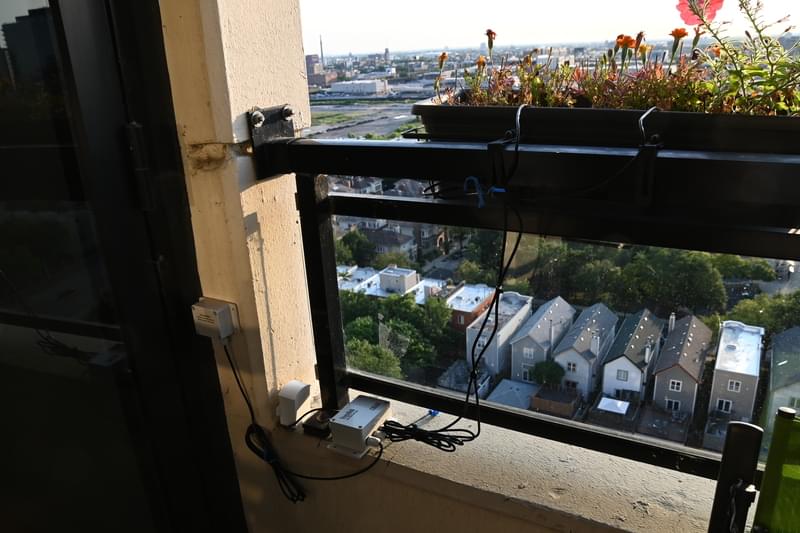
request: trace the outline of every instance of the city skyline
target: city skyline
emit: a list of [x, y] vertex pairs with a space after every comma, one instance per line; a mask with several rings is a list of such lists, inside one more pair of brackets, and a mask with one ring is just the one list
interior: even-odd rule
[[[616, 4], [586, 0], [576, 0], [566, 16], [561, 4], [528, 3], [485, 13], [485, 3], [467, 0], [441, 14], [430, 8], [431, 4], [420, 0], [407, 0], [402, 5], [354, 0], [343, 2], [326, 2], [322, 0], [300, 0], [304, 47], [306, 54], [318, 54], [320, 34], [324, 40], [325, 55], [329, 57], [353, 54], [382, 53], [386, 47], [392, 52], [468, 48], [476, 48], [484, 39], [483, 34], [488, 27], [497, 32], [497, 46], [580, 43], [608, 41], [620, 33], [633, 34], [643, 30], [653, 41], [668, 39], [671, 29], [685, 26], [676, 8], [677, 0], [658, 0], [627, 4], [624, 12]], [[765, 20], [776, 20], [788, 15], [792, 16], [786, 26], [800, 23], [800, 7], [795, 0], [765, 0], [764, 16]], [[733, 35], [742, 35], [747, 26], [735, 0], [728, 0], [717, 16], [717, 21], [731, 21], [728, 32]], [[786, 28], [782, 24], [776, 33]]]

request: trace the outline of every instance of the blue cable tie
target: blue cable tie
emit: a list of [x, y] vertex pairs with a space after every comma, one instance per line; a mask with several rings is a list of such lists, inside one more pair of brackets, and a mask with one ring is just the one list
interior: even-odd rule
[[469, 192], [469, 184], [473, 184], [476, 192], [478, 196], [478, 208], [482, 208], [485, 206], [485, 202], [482, 188], [478, 179], [474, 176], [470, 176], [465, 179], [463, 188], [465, 193]]

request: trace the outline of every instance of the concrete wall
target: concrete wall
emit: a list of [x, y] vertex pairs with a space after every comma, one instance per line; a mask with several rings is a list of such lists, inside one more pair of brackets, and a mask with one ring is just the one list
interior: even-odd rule
[[[666, 411], [666, 398], [680, 401], [681, 403], [679, 412], [693, 414], [694, 403], [696, 400], [697, 382], [693, 379], [679, 366], [674, 366], [655, 375], [655, 379], [653, 403]], [[682, 387], [681, 392], [669, 391], [669, 385], [671, 380], [677, 380], [682, 382]]]
[[[732, 401], [731, 420], [748, 420], [752, 418], [758, 382], [758, 378], [751, 376], [717, 369], [714, 373], [713, 383], [710, 395], [709, 412], [716, 410], [719, 398]], [[728, 391], [728, 384], [729, 380], [736, 380], [741, 382], [742, 384], [739, 392]]]

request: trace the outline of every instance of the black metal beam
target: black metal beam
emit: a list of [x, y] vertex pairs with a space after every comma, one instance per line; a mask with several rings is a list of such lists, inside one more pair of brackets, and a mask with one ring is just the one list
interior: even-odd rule
[[344, 339], [338, 293], [338, 282], [334, 251], [335, 247], [327, 198], [328, 185], [326, 177], [297, 174], [297, 197], [304, 251], [309, 298], [317, 361], [317, 376], [320, 384], [322, 404], [325, 409], [335, 411], [347, 404], [347, 389], [345, 381], [346, 365], [344, 351]]
[[[483, 402], [480, 408], [480, 420], [485, 423], [544, 438], [565, 443], [710, 479], [717, 479], [720, 467], [720, 459], [718, 454], [682, 446], [665, 441], [576, 422], [530, 411], [523, 412]], [[369, 393], [387, 397], [400, 401], [465, 417], [473, 420], [477, 419], [477, 411], [473, 401], [465, 411], [464, 396], [351, 370], [347, 374], [347, 380], [350, 387]]]
[[[739, 221], [726, 220], [727, 215], [720, 214], [711, 217], [716, 223], [709, 221], [706, 215], [703, 220], [691, 219], [690, 215], [678, 216], [674, 213], [661, 215], [632, 213], [623, 208], [594, 210], [588, 205], [570, 209], [529, 208], [522, 205], [520, 209], [522, 228], [514, 216], [509, 217], [508, 231], [523, 231], [527, 233], [610, 242], [617, 242], [787, 259], [800, 260], [800, 235], [791, 234], [785, 229], [766, 227], [741, 226]], [[502, 206], [500, 202], [488, 204], [482, 208], [467, 202], [336, 193], [331, 193], [328, 198], [332, 214], [480, 228], [502, 231], [504, 227]]]
[[39, 315], [32, 315], [28, 313], [0, 310], [0, 323], [15, 326], [32, 329], [94, 338], [98, 338], [121, 342], [122, 336], [119, 326], [63, 318]]

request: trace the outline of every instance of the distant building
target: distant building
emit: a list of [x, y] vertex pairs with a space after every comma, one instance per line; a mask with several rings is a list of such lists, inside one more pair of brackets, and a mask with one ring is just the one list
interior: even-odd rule
[[635, 398], [640, 401], [644, 399], [645, 389], [659, 354], [665, 322], [654, 315], [649, 310], [645, 309], [626, 318], [620, 327], [615, 340], [605, 358], [603, 365], [603, 394], [609, 397], [626, 400]]
[[[337, 192], [350, 192], [360, 194], [371, 194], [380, 195], [383, 191], [383, 180], [380, 178], [352, 176], [337, 176], [329, 178], [329, 190]], [[346, 187], [346, 191], [335, 188], [337, 187]], [[384, 225], [386, 224], [384, 220]]]
[[368, 229], [362, 230], [367, 239], [374, 244], [378, 254], [393, 253], [402, 253], [412, 260], [416, 260], [417, 250], [416, 242], [413, 236], [404, 234], [398, 231], [393, 231], [387, 228], [377, 229], [378, 230]]
[[[471, 370], [471, 366], [465, 360], [456, 360], [437, 380], [437, 386], [446, 389], [466, 394], [467, 392]], [[477, 392], [479, 398], [484, 399], [489, 395], [492, 376], [483, 365], [479, 365], [477, 376]], [[475, 389], [472, 389], [474, 395]]]
[[709, 403], [709, 415], [703, 444], [706, 448], [722, 450], [728, 422], [733, 421], [751, 422], [754, 409], [760, 372], [763, 338], [765, 332], [762, 327], [748, 325], [735, 321], [726, 321], [722, 324]]
[[307, 75], [310, 76], [317, 74], [322, 74], [324, 69], [320, 59], [319, 55], [315, 54], [305, 55], [306, 69]]
[[56, 32], [54, 27], [52, 11], [48, 6], [29, 10], [27, 15], [15, 17], [15, 21], [3, 24], [1, 28], [7, 47], [7, 57], [3, 54], [2, 60], [10, 66], [8, 76], [17, 86], [40, 83], [50, 88], [58, 87], [60, 80], [55, 41]]
[[334, 71], [322, 71], [324, 72], [313, 74], [307, 74], [307, 84], [311, 87], [328, 87], [334, 82], [338, 79], [338, 74]]
[[571, 326], [576, 310], [560, 297], [556, 297], [540, 306], [534, 313], [519, 329], [517, 333], [510, 341], [512, 353], [511, 372], [511, 378], [518, 381], [533, 382], [533, 368], [537, 363], [542, 362], [550, 358], [552, 350], [561, 340]]
[[530, 409], [533, 396], [537, 393], [540, 387], [538, 385], [516, 381], [509, 379], [503, 379], [494, 389], [486, 399], [488, 401], [520, 409]]
[[[505, 292], [500, 297], [496, 332], [492, 340], [488, 342], [495, 325], [495, 312], [490, 308], [474, 320], [468, 327], [466, 331], [466, 361], [471, 364], [473, 343], [475, 343], [475, 356], [477, 357], [486, 346], [482, 359], [490, 375], [507, 374], [510, 368], [511, 351], [510, 340], [519, 328], [530, 315], [533, 297], [521, 295], [515, 292]], [[479, 338], [478, 333], [486, 317], [486, 312], [490, 315]]]
[[562, 384], [566, 389], [575, 389], [585, 402], [594, 391], [597, 385], [600, 363], [608, 351], [614, 339], [618, 317], [602, 303], [597, 303], [583, 310], [583, 311], [554, 351], [554, 360], [564, 368], [565, 372]]
[[461, 331], [466, 331], [467, 327], [477, 319], [488, 307], [494, 294], [494, 288], [488, 286], [484, 284], [473, 285], [471, 284], [464, 284], [450, 295], [446, 300], [446, 304], [452, 311], [451, 320], [451, 324], [454, 329]]
[[665, 411], [693, 415], [699, 387], [702, 383], [706, 354], [709, 349], [713, 334], [711, 330], [695, 316], [689, 315], [675, 322], [674, 313], [670, 318], [667, 336], [654, 370], [655, 381], [653, 391], [653, 404]]
[[365, 96], [380, 96], [388, 94], [388, 81], [381, 79], [374, 80], [361, 80], [337, 82], [331, 84], [330, 92], [336, 94], [356, 95]]
[[773, 337], [769, 355], [771, 369], [767, 403], [762, 416], [762, 425], [765, 429], [764, 441], [761, 447], [767, 447], [772, 433], [776, 411], [781, 407], [788, 407], [800, 410], [800, 326], [796, 326]]
[[396, 181], [393, 187], [384, 191], [384, 195], [388, 196], [409, 197], [415, 197], [419, 198], [424, 197], [424, 193], [426, 185], [424, 183], [417, 180], [407, 179], [403, 179]]
[[392, 265], [379, 272], [380, 280], [380, 286], [383, 291], [392, 294], [406, 294], [419, 283], [419, 274], [413, 269], [402, 268]]
[[338, 286], [339, 290], [357, 292], [364, 292], [373, 286], [379, 286], [379, 279], [378, 272], [374, 269], [368, 267], [362, 268], [355, 266], [337, 266]]

